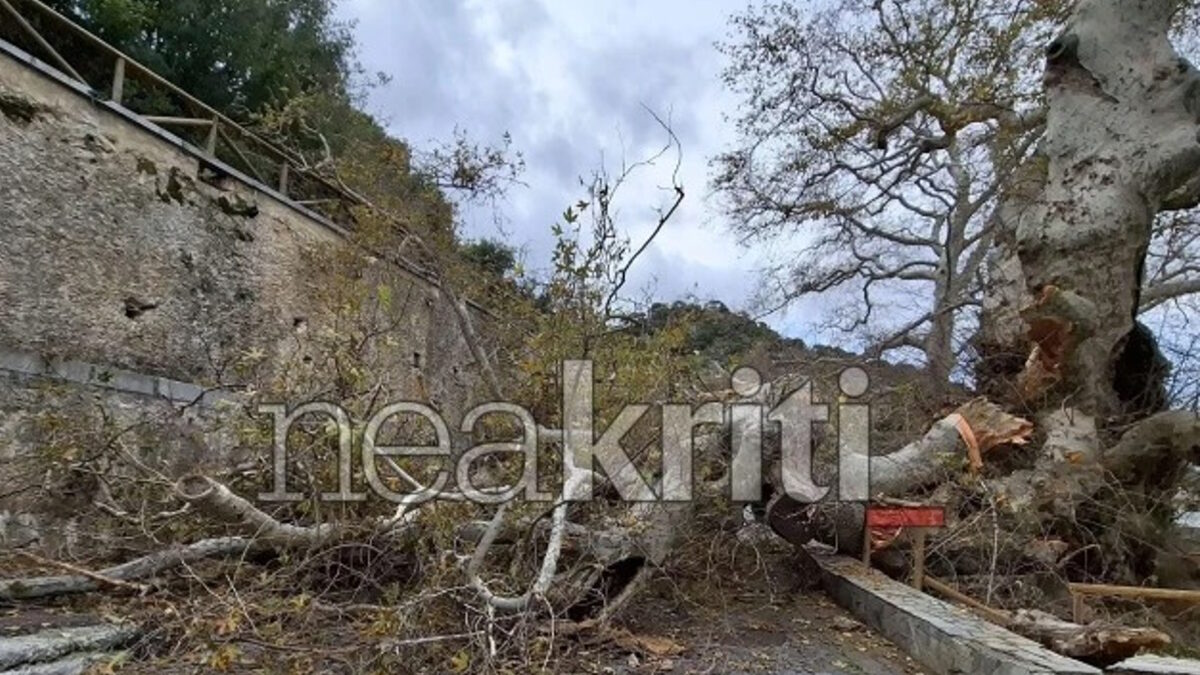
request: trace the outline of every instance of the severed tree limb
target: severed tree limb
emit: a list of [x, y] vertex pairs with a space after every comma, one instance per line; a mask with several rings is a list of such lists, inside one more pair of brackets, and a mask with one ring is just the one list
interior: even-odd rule
[[243, 497], [237, 495], [222, 484], [203, 475], [192, 475], [182, 479], [176, 484], [175, 489], [180, 498], [223, 520], [244, 523], [253, 527], [255, 539], [271, 546], [287, 548], [308, 545], [319, 545], [330, 541], [341, 529], [327, 523], [310, 526], [299, 526], [281, 522], [259, 509]]
[[904, 495], [922, 486], [938, 482], [944, 477], [955, 458], [965, 455], [958, 450], [962, 442], [954, 416], [948, 416], [935, 423], [923, 437], [890, 454], [871, 458], [870, 463], [871, 490], [873, 494], [881, 494], [894, 497]]
[[[187, 564], [203, 559], [241, 554], [256, 545], [253, 540], [241, 537], [223, 537], [203, 540], [187, 545], [178, 545], [102, 570], [98, 574], [107, 579], [125, 582], [147, 578], [178, 565]], [[90, 576], [76, 574], [4, 580], [0, 582], [0, 600], [22, 600], [66, 594], [88, 592], [99, 589], [103, 584]]]
[[71, 573], [91, 579], [102, 585], [131, 590], [143, 594], [149, 590], [146, 586], [106, 576], [66, 562], [48, 559], [26, 551], [19, 551], [20, 555], [38, 564], [57, 567]]
[[[1200, 459], [1200, 415], [1186, 411], [1160, 413], [1130, 426], [1116, 443], [1102, 449], [1093, 429], [1089, 434], [1084, 427], [1092, 418], [1068, 408], [1043, 415], [1041, 427], [1047, 439], [1035, 466], [985, 481], [986, 488], [1002, 503], [1008, 552], [1023, 557], [1031, 552], [1026, 542], [1037, 540], [1054, 523], [1075, 518], [1078, 510], [1118, 484], [1135, 493], [1151, 496], [1171, 493], [1190, 465]], [[937, 424], [926, 437], [899, 453], [872, 460], [873, 486], [901, 490], [887, 493], [895, 496], [936, 482], [947, 472], [932, 453], [952, 445], [946, 421]], [[970, 566], [976, 564], [963, 552], [996, 546], [990, 538], [976, 542], [956, 535], [945, 540], [955, 553], [955, 559]], [[840, 542], [853, 546], [853, 533], [861, 530], [861, 514], [837, 513], [836, 520]], [[1120, 538], [1122, 530], [1115, 521], [1107, 524], [1092, 523], [1092, 530]], [[803, 515], [795, 516], [805, 528], [787, 538], [791, 541], [812, 532]], [[877, 471], [876, 459], [891, 469], [891, 473]], [[938, 471], [942, 472], [923, 476], [921, 471]], [[897, 464], [897, 455], [906, 460]], [[1139, 537], [1151, 536], [1143, 531]]]
[[501, 529], [507, 509], [507, 503], [500, 506], [476, 547], [467, 567], [467, 575], [470, 584], [492, 608], [504, 611], [520, 611], [525, 609], [533, 598], [543, 597], [549, 589], [557, 573], [557, 566], [568, 524], [567, 513], [570, 501], [582, 486], [584, 480], [590, 479], [592, 473], [574, 465], [570, 458], [566, 458], [571, 471], [563, 487], [563, 498], [553, 511], [549, 541], [538, 576], [529, 589], [519, 596], [503, 596], [492, 591], [480, 577], [480, 567]]
[[[872, 498], [902, 497], [943, 482], [962, 472], [967, 454], [960, 423], [965, 423], [982, 453], [1002, 444], [1025, 444], [1034, 429], [1029, 421], [1009, 414], [985, 399], [979, 398], [969, 402], [935, 423], [923, 437], [892, 453], [870, 458], [870, 485]], [[838, 548], [843, 553], [861, 553], [864, 505], [851, 502], [839, 502], [831, 506], [807, 504], [785, 495], [778, 495], [768, 507], [767, 522], [776, 533], [794, 545], [802, 546], [815, 537]]]
[[1131, 657], [1143, 649], [1158, 649], [1171, 643], [1169, 636], [1155, 629], [1131, 627], [1101, 622], [1083, 625], [1063, 620], [1043, 611], [1025, 609], [1009, 612], [989, 607], [940, 580], [926, 576], [924, 582], [926, 587], [954, 601], [967, 606], [988, 620], [1042, 644], [1055, 652], [1092, 663], [1107, 665]]
[[0, 642], [0, 671], [26, 664], [40, 663], [53, 660], [75, 652], [105, 650], [120, 646], [134, 640], [140, 632], [135, 626], [125, 624], [110, 624], [52, 629], [25, 636], [11, 637]]
[[1144, 649], [1159, 649], [1171, 643], [1170, 636], [1153, 628], [1130, 627], [1100, 622], [1082, 625], [1063, 620], [1043, 611], [1026, 609], [1014, 612], [1008, 627], [1015, 632], [1038, 642], [1058, 653], [1099, 665], [1109, 665], [1133, 656]]
[[[219, 482], [202, 475], [190, 475], [177, 482], [175, 489], [178, 496], [202, 511], [226, 521], [243, 523], [254, 528], [253, 537], [255, 541], [274, 548], [291, 548], [321, 546], [354, 533], [357, 529], [339, 524], [325, 523], [307, 526], [284, 523], [263, 511]], [[379, 518], [371, 522], [376, 531], [386, 536], [396, 537], [408, 533], [416, 515], [412, 508], [418, 495], [414, 495], [412, 500], [403, 501], [393, 516]], [[463, 496], [455, 492], [439, 497], [454, 501], [462, 500]]]
[[960, 417], [965, 420], [975, 436], [982, 452], [1005, 443], [1024, 444], [1034, 427], [1027, 421], [1004, 412], [997, 406], [983, 399], [976, 399], [962, 406], [950, 415], [936, 422], [924, 436], [891, 454], [872, 457], [869, 463], [872, 494], [898, 497], [924, 486], [937, 483], [950, 471], [957, 471], [964, 453], [959, 449], [965, 445], [958, 427]]

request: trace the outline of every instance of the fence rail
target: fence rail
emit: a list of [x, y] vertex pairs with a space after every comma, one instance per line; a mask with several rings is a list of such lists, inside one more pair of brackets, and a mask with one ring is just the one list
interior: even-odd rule
[[[177, 132], [205, 155], [242, 169], [293, 202], [310, 207], [318, 207], [322, 214], [336, 221], [347, 222], [348, 207], [363, 203], [360, 199], [333, 181], [307, 169], [307, 163], [297, 154], [266, 140], [202, 101], [38, 0], [0, 0], [0, 19], [10, 18], [25, 38], [65, 75], [130, 111], [146, 122], [164, 129], [199, 131], [204, 134], [202, 143]], [[112, 80], [102, 90], [90, 83], [29, 19], [35, 16], [50, 23], [59, 31], [86, 44], [112, 63]], [[178, 98], [192, 116], [158, 115], [133, 109], [126, 101], [127, 84], [132, 81], [163, 90]], [[217, 157], [222, 146], [228, 149], [229, 155]]]

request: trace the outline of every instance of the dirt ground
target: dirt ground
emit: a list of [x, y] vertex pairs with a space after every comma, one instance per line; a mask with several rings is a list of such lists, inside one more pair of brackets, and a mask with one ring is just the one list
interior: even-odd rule
[[[915, 675], [923, 671], [914, 660], [836, 607], [814, 584], [816, 576], [788, 546], [743, 547], [730, 560], [698, 562], [694, 569], [678, 569], [656, 575], [608, 629], [558, 639], [555, 655], [545, 661], [543, 673], [572, 673], [605, 675], [782, 673], [795, 675], [838, 674], [881, 675]], [[363, 628], [327, 618], [305, 627], [306, 639], [286, 631], [268, 642], [265, 628], [256, 639], [236, 639], [239, 657], [214, 670], [211, 653], [164, 653], [165, 641], [154, 636], [173, 623], [162, 611], [171, 605], [151, 600], [158, 608], [152, 612], [133, 598], [77, 596], [45, 606], [0, 607], [0, 638], [61, 626], [94, 624], [119, 617], [130, 618], [149, 628], [145, 639], [115, 671], [119, 673], [187, 674], [217, 671], [247, 673], [304, 672], [393, 672], [393, 667], [361, 669], [370, 659], [358, 658], [378, 649], [378, 641], [366, 639]], [[426, 663], [412, 672], [469, 672], [473, 669], [441, 670], [452, 662], [417, 659]], [[174, 619], [191, 614], [180, 607]], [[292, 657], [301, 658], [305, 667], [297, 667]], [[194, 619], [185, 623], [197, 627], [204, 624]], [[502, 666], [495, 672], [518, 672]], [[167, 632], [177, 637], [182, 631], [177, 628]]]
[[622, 615], [626, 618], [615, 627], [618, 637], [596, 652], [594, 663], [586, 664], [589, 655], [583, 649], [577, 654], [580, 672], [625, 675], [652, 673], [679, 674], [726, 673], [730, 674], [773, 673], [794, 675], [839, 674], [874, 675], [915, 675], [923, 671], [917, 662], [832, 603], [815, 585], [813, 575], [792, 551], [776, 551], [762, 557], [755, 572], [741, 577], [737, 588], [727, 587], [703, 593], [704, 581], [684, 587], [665, 582], [650, 588]]
[[681, 646], [682, 652], [658, 656], [632, 650], [623, 658], [609, 653], [600, 666], [583, 671], [618, 675], [648, 673], [689, 674], [714, 673], [746, 674], [755, 673], [776, 673], [793, 675], [842, 674], [881, 675], [913, 675], [922, 672], [918, 664], [890, 643], [855, 621], [820, 594], [807, 592], [793, 594], [777, 603], [751, 598], [736, 600], [726, 613], [706, 615], [664, 610], [661, 623], [640, 618], [630, 624], [630, 632], [636, 636], [638, 630], [657, 630], [656, 636], [665, 637]]

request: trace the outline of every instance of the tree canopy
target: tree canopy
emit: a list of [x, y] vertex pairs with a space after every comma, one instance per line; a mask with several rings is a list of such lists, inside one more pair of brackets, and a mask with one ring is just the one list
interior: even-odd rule
[[[730, 38], [720, 46], [727, 59], [724, 81], [742, 103], [732, 116], [737, 132], [733, 146], [713, 160], [714, 187], [735, 234], [746, 240], [783, 242], [788, 255], [764, 271], [764, 300], [774, 306], [819, 293], [837, 307], [820, 327], [856, 333], [874, 352], [913, 349], [939, 381], [964, 365], [979, 312], [982, 285], [1004, 271], [992, 258], [997, 242], [1008, 236], [995, 212], [1001, 196], [1025, 184], [1014, 172], [1036, 153], [1046, 128], [1041, 74], [1045, 48], [1073, 3], [1024, 0], [839, 0], [835, 2], [769, 2], [733, 17]], [[1200, 286], [1195, 274], [1197, 227], [1191, 215], [1166, 214], [1157, 221], [1142, 296], [1142, 312], [1182, 302]], [[1177, 16], [1176, 34], [1186, 42], [1196, 37], [1194, 12]]]
[[321, 90], [348, 101], [355, 85], [354, 41], [348, 25], [335, 20], [332, 0], [48, 0], [50, 6], [217, 109], [246, 114], [281, 105], [301, 93]]

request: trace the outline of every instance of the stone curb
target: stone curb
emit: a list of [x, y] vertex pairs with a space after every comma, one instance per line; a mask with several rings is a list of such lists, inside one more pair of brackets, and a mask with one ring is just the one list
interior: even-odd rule
[[1090, 665], [1059, 655], [1030, 640], [989, 622], [968, 611], [939, 600], [866, 567], [858, 560], [814, 550], [807, 550], [821, 569], [822, 581], [827, 592], [837, 603], [874, 630], [899, 646], [924, 666], [938, 674], [1005, 675], [1061, 674], [1078, 675], [1099, 675], [1102, 671]]

